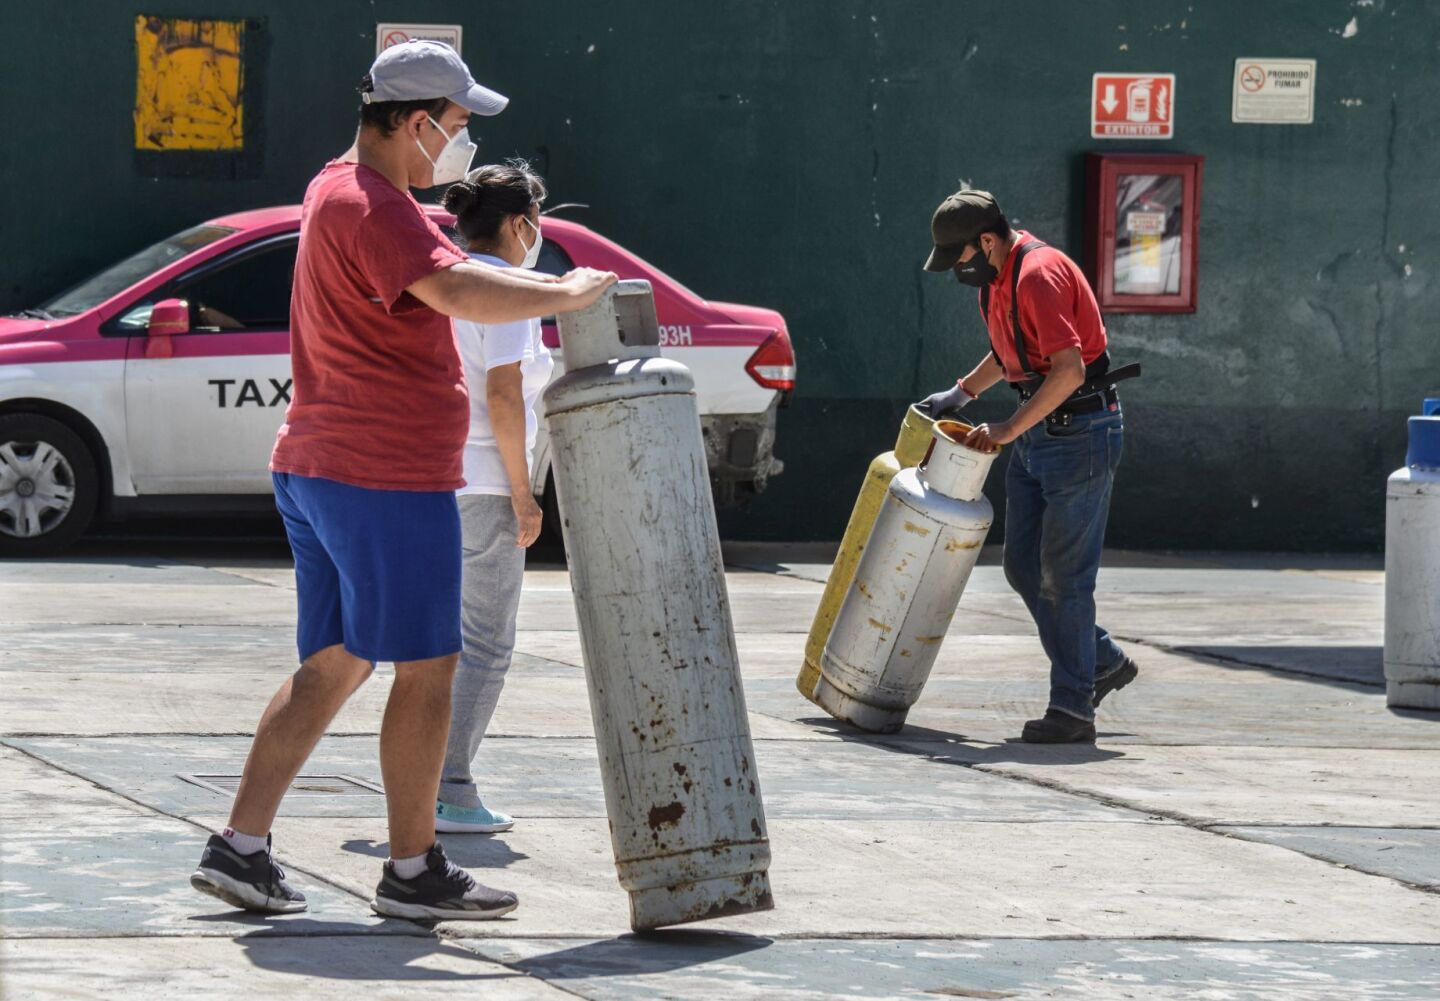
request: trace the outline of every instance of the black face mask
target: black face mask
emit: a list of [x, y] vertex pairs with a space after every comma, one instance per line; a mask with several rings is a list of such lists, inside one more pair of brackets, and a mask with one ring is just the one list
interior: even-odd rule
[[989, 263], [982, 246], [969, 260], [959, 264], [954, 269], [957, 280], [964, 285], [980, 288], [994, 281], [998, 274], [998, 270]]

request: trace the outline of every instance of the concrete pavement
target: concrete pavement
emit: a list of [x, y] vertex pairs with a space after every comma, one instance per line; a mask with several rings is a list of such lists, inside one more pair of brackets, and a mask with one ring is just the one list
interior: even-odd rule
[[293, 664], [293, 577], [281, 546], [95, 544], [66, 560], [0, 565], [0, 996], [8, 998], [459, 997], [534, 998], [1038, 998], [1393, 999], [1440, 997], [1440, 715], [1387, 711], [1380, 674], [1382, 575], [1363, 561], [1167, 558], [1116, 553], [1101, 575], [1101, 617], [1142, 665], [1140, 680], [1105, 703], [1096, 747], [1041, 748], [1010, 741], [1045, 702], [1044, 656], [992, 558], [976, 572], [923, 698], [900, 734], [875, 738], [840, 726], [794, 693], [793, 680], [827, 567], [810, 551], [732, 547], [728, 579], [773, 849], [776, 910], [647, 936], [629, 935], [625, 896], [615, 880], [567, 574], [552, 564], [527, 571], [516, 664], [480, 760], [488, 799], [519, 819], [506, 835], [445, 837], [451, 857], [521, 895], [522, 907], [505, 921], [430, 927], [375, 918], [366, 905], [387, 851], [375, 737], [390, 678], [384, 666], [338, 718], [284, 805], [274, 830], [277, 854], [312, 901], [307, 914], [267, 919], [239, 914], [191, 891], [187, 880], [208, 831], [220, 828], [260, 708]]

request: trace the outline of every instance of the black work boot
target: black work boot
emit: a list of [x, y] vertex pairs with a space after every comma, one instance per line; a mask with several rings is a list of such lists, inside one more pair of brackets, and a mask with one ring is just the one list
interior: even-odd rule
[[1056, 709], [1048, 709], [1043, 718], [1027, 721], [1023, 727], [1021, 740], [1030, 743], [1065, 743], [1078, 742], [1093, 743], [1097, 737], [1094, 722], [1080, 719]]
[[1096, 677], [1092, 705], [1097, 708], [1105, 697], [1112, 692], [1124, 688], [1138, 677], [1138, 665], [1127, 655], [1119, 666], [1104, 674]]

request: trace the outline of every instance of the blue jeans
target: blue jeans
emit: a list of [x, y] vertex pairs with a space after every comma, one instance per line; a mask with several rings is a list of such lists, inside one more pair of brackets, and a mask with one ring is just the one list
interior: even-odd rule
[[1050, 707], [1087, 721], [1095, 718], [1092, 703], [1095, 678], [1121, 666], [1125, 655], [1105, 630], [1096, 624], [1094, 592], [1104, 539], [1113, 481], [1123, 447], [1123, 411], [1117, 409], [1073, 416], [1069, 427], [1052, 426], [1042, 421], [1014, 442], [1007, 472], [1004, 566], [1007, 581], [1024, 601], [1034, 621], [1051, 666]]

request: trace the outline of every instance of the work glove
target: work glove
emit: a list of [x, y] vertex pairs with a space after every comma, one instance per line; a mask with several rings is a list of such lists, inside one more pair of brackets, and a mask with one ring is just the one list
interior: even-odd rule
[[958, 381], [956, 385], [947, 390], [931, 394], [917, 404], [917, 408], [934, 420], [938, 420], [959, 412], [964, 406], [975, 399]]

